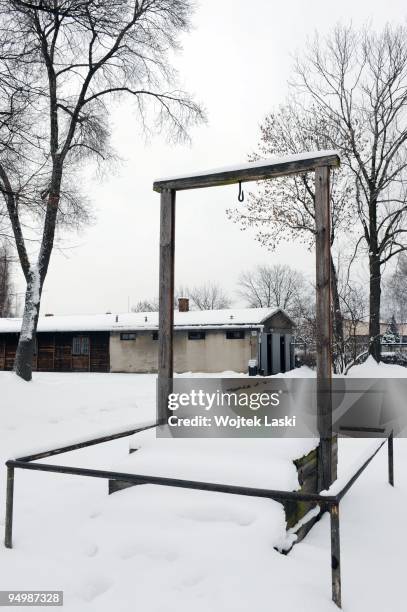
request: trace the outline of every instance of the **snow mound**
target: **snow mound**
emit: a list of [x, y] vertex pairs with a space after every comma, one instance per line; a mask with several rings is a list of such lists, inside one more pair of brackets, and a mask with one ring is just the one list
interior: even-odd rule
[[317, 439], [242, 439], [214, 438], [210, 439], [164, 438], [157, 438], [155, 430], [150, 430], [133, 436], [130, 441], [130, 449], [138, 449], [122, 461], [112, 466], [115, 471], [234, 485], [284, 490], [297, 490], [299, 486], [296, 467], [292, 461], [303, 456], [317, 446]]

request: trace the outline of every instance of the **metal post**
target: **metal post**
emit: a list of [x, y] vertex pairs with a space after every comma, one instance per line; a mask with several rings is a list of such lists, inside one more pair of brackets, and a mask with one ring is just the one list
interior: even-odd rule
[[393, 432], [391, 432], [388, 439], [388, 480], [390, 485], [394, 487], [394, 460], [393, 439]]
[[14, 468], [7, 466], [7, 481], [6, 504], [5, 534], [5, 548], [12, 548], [12, 536], [13, 514], [13, 506], [14, 484]]
[[175, 190], [164, 189], [161, 193], [160, 234], [159, 288], [159, 326], [158, 349], [157, 418], [159, 423], [167, 423], [168, 413], [168, 396], [172, 390], [173, 368], [173, 329], [174, 307], [174, 264], [175, 242]]
[[332, 601], [341, 609], [341, 584], [340, 561], [340, 542], [339, 519], [339, 504], [334, 504], [330, 506], [331, 543], [331, 560], [332, 582]]

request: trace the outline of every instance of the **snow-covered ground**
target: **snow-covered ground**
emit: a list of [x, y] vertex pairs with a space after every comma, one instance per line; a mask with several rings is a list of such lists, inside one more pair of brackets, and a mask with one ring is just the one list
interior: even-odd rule
[[[287, 557], [273, 550], [285, 528], [282, 507], [274, 501], [143, 485], [108, 496], [106, 480], [17, 470], [15, 486], [14, 549], [0, 548], [0, 589], [63, 589], [65, 609], [77, 612], [98, 611], [189, 612], [193, 609], [200, 612], [301, 611], [323, 612], [337, 609], [331, 602], [329, 524], [327, 515]], [[1, 373], [0, 451], [2, 463], [10, 457], [115, 430], [122, 430], [155, 417], [155, 376], [123, 374], [36, 374], [31, 384], [22, 383], [11, 373]], [[341, 524], [343, 609], [352, 612], [404, 612], [407, 606], [404, 584], [405, 510], [407, 502], [407, 476], [401, 469], [407, 458], [407, 441], [395, 440], [395, 489], [387, 484], [387, 453], [382, 450], [341, 503]], [[117, 466], [128, 458], [129, 439], [124, 439], [56, 457], [51, 462], [99, 468]], [[353, 376], [407, 376], [405, 368], [370, 364], [352, 369]], [[340, 442], [342, 465], [357, 459], [365, 441], [349, 440]], [[0, 468], [0, 491], [5, 491], [5, 468]], [[0, 494], [1, 518], [4, 514], [4, 494]], [[237, 470], [245, 471], [245, 461], [237, 462]], [[310, 375], [302, 368], [291, 375]]]

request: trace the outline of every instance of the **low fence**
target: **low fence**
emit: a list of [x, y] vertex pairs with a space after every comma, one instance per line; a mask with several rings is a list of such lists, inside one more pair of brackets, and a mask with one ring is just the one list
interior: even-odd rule
[[[313, 502], [319, 504], [322, 510], [330, 511], [331, 552], [331, 566], [332, 600], [341, 609], [341, 579], [339, 506], [342, 499], [363, 472], [374, 457], [387, 441], [388, 447], [388, 482], [394, 487], [393, 438], [393, 433], [379, 445], [336, 495], [313, 493], [305, 493], [212, 483], [146, 475], [119, 472], [40, 463], [35, 462], [48, 457], [53, 456], [132, 435], [158, 426], [155, 422], [147, 425], [111, 435], [45, 451], [7, 461], [6, 519], [5, 524], [5, 548], [12, 548], [13, 513], [14, 499], [15, 469], [22, 469], [100, 478], [110, 481], [118, 481], [136, 484], [148, 484], [225, 493], [239, 495], [272, 499], [281, 503], [286, 501], [301, 502]], [[384, 429], [377, 429], [377, 434], [384, 434]], [[343, 432], [351, 428], [342, 428]], [[352, 428], [353, 432], [359, 428]]]

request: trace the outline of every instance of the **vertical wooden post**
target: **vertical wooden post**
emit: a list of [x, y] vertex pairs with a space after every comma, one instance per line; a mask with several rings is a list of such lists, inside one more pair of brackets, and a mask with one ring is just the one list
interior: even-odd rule
[[394, 487], [394, 462], [393, 441], [393, 432], [391, 432], [388, 439], [388, 480], [390, 485]]
[[318, 484], [319, 490], [328, 488], [336, 477], [336, 466], [333, 460], [332, 419], [332, 399], [331, 395], [332, 375], [332, 355], [331, 291], [330, 232], [330, 169], [327, 165], [316, 169], [315, 174], [315, 213], [316, 235], [316, 322], [317, 336], [316, 340], [317, 356], [317, 413], [320, 441], [318, 453]]
[[5, 530], [5, 539], [4, 543], [6, 548], [12, 548], [12, 537], [13, 515], [13, 507], [14, 485], [14, 468], [7, 466], [7, 479], [6, 502], [6, 507]]
[[332, 599], [337, 606], [341, 609], [341, 594], [340, 549], [339, 511], [339, 504], [334, 504], [330, 506], [331, 545], [331, 560], [332, 582]]
[[160, 228], [159, 290], [159, 324], [158, 347], [158, 371], [157, 394], [157, 418], [160, 423], [166, 422], [168, 415], [168, 396], [172, 389], [173, 367], [173, 327], [174, 305], [174, 265], [175, 243], [175, 190], [164, 189], [161, 193]]

